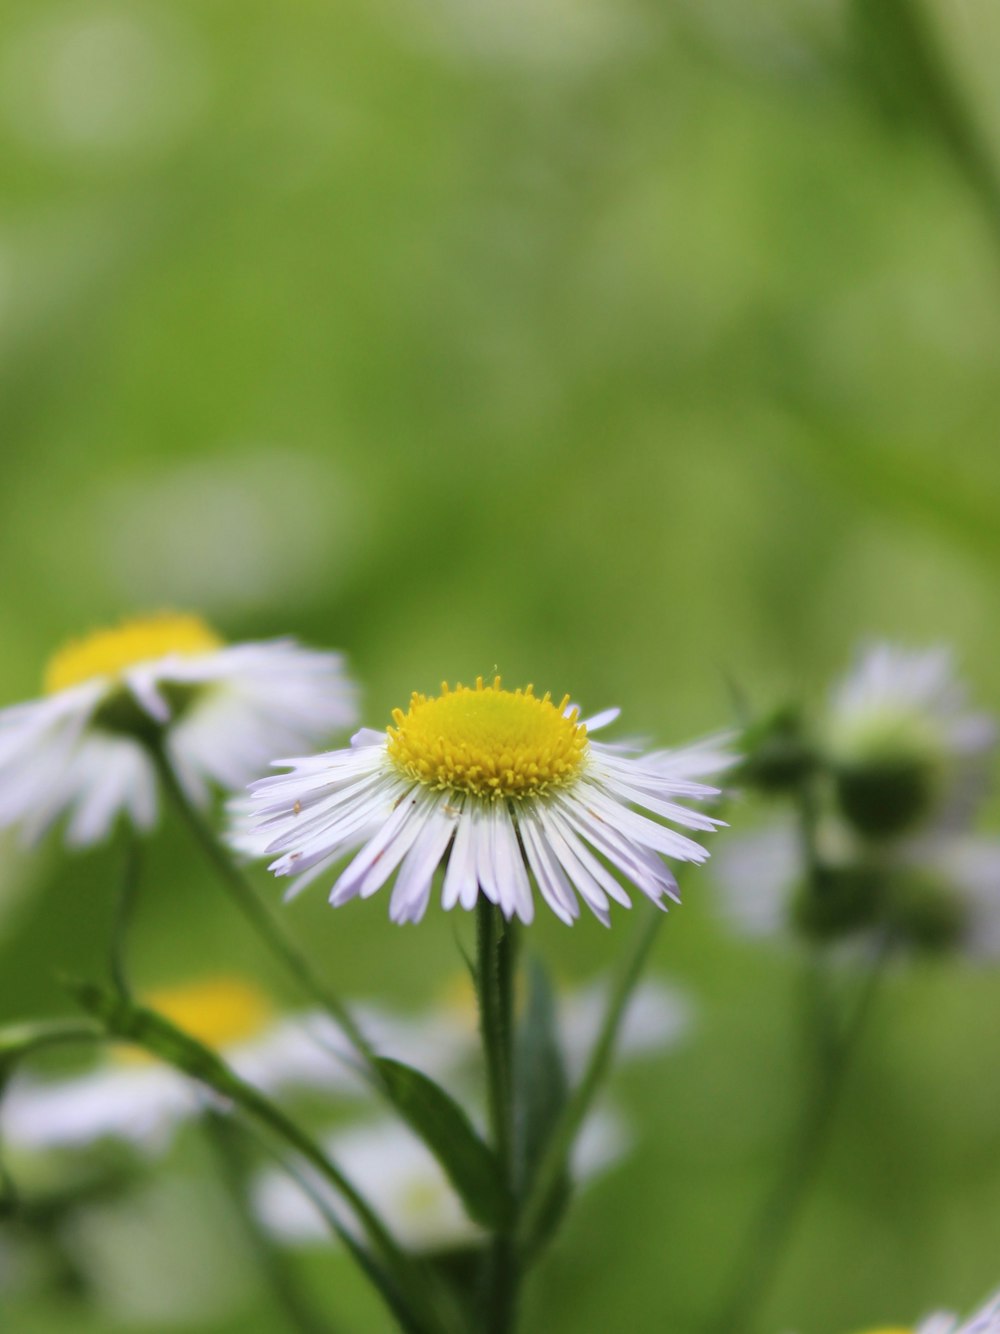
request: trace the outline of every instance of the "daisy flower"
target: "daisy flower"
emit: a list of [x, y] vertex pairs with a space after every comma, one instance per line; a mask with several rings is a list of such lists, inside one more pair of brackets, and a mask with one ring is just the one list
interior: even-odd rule
[[[165, 1150], [180, 1125], [198, 1114], [213, 1097], [183, 1074], [130, 1048], [107, 1049], [99, 1065], [82, 1073], [60, 1078], [43, 1078], [23, 1072], [14, 1077], [7, 1089], [0, 1114], [4, 1142], [10, 1152], [83, 1147], [101, 1139], [121, 1140], [149, 1153]], [[346, 1042], [327, 1016], [313, 1013], [277, 1015], [264, 993], [240, 978], [221, 975], [153, 992], [144, 999], [148, 1005], [215, 1050], [240, 1077], [265, 1093], [287, 1088], [318, 1089], [355, 1097], [370, 1090], [342, 1057], [350, 1052]]]
[[151, 826], [156, 816], [156, 774], [143, 738], [158, 737], [184, 789], [192, 800], [204, 804], [214, 783], [231, 790], [244, 785], [277, 751], [314, 742], [355, 720], [353, 692], [338, 655], [306, 649], [289, 639], [227, 646], [203, 620], [191, 615], [160, 614], [124, 622], [68, 644], [54, 655], [45, 672], [43, 697], [0, 710], [0, 827], [18, 826], [29, 841], [40, 836], [59, 816], [68, 815], [67, 841], [81, 847], [104, 839], [121, 813], [142, 829]]
[[438, 697], [413, 694], [408, 711], [396, 710], [386, 732], [362, 729], [347, 750], [276, 762], [291, 771], [253, 783], [236, 844], [248, 852], [277, 856], [269, 868], [280, 876], [295, 875], [289, 896], [326, 872], [345, 853], [361, 847], [333, 886], [329, 901], [335, 906], [372, 895], [394, 877], [389, 916], [396, 922], [419, 921], [427, 908], [435, 870], [446, 860], [442, 907], [472, 909], [481, 893], [509, 917], [531, 922], [534, 911], [532, 881], [552, 911], [568, 925], [580, 914], [577, 894], [606, 926], [611, 900], [630, 907], [621, 877], [661, 907], [678, 896], [675, 878], [660, 856], [700, 863], [709, 855], [699, 842], [663, 824], [664, 820], [699, 833], [714, 830], [721, 822], [678, 801], [715, 797], [720, 790], [697, 780], [730, 764], [731, 757], [709, 744], [674, 753], [636, 754], [631, 746], [594, 743], [591, 734], [618, 716], [615, 709], [582, 722], [577, 708], [527, 689], [504, 690], [499, 677], [487, 686], [480, 677], [473, 688], [443, 685]]
[[833, 690], [825, 731], [839, 806], [852, 825], [867, 837], [890, 837], [928, 825], [946, 826], [964, 818], [983, 791], [987, 758], [997, 742], [996, 724], [990, 716], [969, 710], [966, 689], [956, 674], [953, 656], [947, 646], [912, 651], [887, 643], [877, 643], [863, 650], [849, 673]]
[[[436, 1158], [404, 1124], [382, 1120], [342, 1130], [330, 1135], [323, 1145], [330, 1156], [373, 1204], [400, 1242], [413, 1251], [429, 1253], [478, 1244], [486, 1235], [468, 1217]], [[288, 1245], [301, 1246], [331, 1244], [330, 1230], [316, 1202], [317, 1198], [351, 1230], [356, 1225], [342, 1203], [316, 1174], [304, 1166], [301, 1174], [307, 1188], [283, 1171], [269, 1168], [259, 1175], [253, 1194], [254, 1207], [261, 1221], [274, 1236]], [[571, 1171], [580, 1184], [590, 1181], [623, 1157], [630, 1139], [622, 1118], [606, 1108], [587, 1119], [575, 1146]]]

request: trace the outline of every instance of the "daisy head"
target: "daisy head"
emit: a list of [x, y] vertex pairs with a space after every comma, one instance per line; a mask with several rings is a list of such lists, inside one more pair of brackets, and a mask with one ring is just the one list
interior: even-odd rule
[[355, 721], [353, 692], [338, 655], [310, 650], [288, 640], [228, 645], [198, 616], [160, 613], [94, 632], [61, 648], [46, 666], [42, 697], [0, 711], [0, 827], [17, 826], [30, 841], [65, 813], [69, 843], [83, 846], [103, 839], [121, 813], [142, 829], [153, 824], [156, 812], [156, 777], [148, 743], [161, 744], [184, 789], [194, 801], [205, 802], [213, 784], [232, 790], [245, 784], [277, 751], [314, 742]]
[[473, 687], [443, 685], [439, 696], [413, 695], [407, 712], [397, 709], [385, 733], [363, 728], [353, 739], [351, 748], [308, 758], [277, 761], [290, 771], [252, 784], [250, 801], [239, 808], [235, 843], [247, 852], [276, 856], [270, 867], [278, 876], [294, 875], [290, 895], [322, 875], [349, 851], [358, 850], [332, 886], [330, 901], [336, 906], [374, 893], [394, 877], [389, 916], [396, 922], [419, 921], [429, 903], [435, 870], [445, 863], [441, 905], [472, 909], [481, 893], [510, 917], [533, 920], [533, 885], [556, 915], [569, 925], [580, 914], [578, 896], [607, 925], [611, 900], [630, 906], [624, 880], [662, 907], [677, 896], [676, 880], [662, 859], [702, 862], [708, 855], [700, 843], [665, 822], [703, 834], [721, 822], [680, 802], [715, 797], [719, 790], [699, 780], [731, 764], [732, 757], [709, 745], [639, 756], [631, 747], [594, 742], [591, 734], [618, 716], [614, 710], [582, 722], [567, 696], [559, 703], [528, 688], [506, 691], [498, 678], [487, 686], [480, 677]]
[[913, 651], [882, 642], [863, 650], [849, 674], [834, 688], [827, 722], [826, 739], [838, 804], [844, 817], [864, 836], [875, 838], [893, 837], [935, 824], [947, 824], [962, 816], [983, 788], [985, 762], [997, 739], [994, 719], [969, 709], [965, 688], [957, 676], [951, 651], [944, 647]]
[[[6, 1146], [14, 1154], [83, 1147], [102, 1140], [124, 1141], [147, 1153], [165, 1149], [180, 1125], [198, 1113], [212, 1098], [179, 1071], [158, 1062], [131, 1046], [103, 1048], [99, 1061], [87, 1070], [62, 1077], [44, 1078], [29, 1072], [17, 1074], [6, 1091], [0, 1121]], [[248, 980], [234, 976], [212, 976], [149, 992], [143, 1002], [207, 1046], [218, 1052], [240, 1077], [265, 1092], [315, 1088], [354, 1098], [368, 1090], [344, 1058], [345, 1041], [325, 1014], [280, 1014], [266, 994]]]

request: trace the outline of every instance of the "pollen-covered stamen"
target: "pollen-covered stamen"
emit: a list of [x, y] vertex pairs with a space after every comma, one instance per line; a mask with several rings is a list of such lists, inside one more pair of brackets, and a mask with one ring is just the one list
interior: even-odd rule
[[548, 692], [539, 699], [531, 686], [513, 691], [503, 690], [499, 676], [488, 686], [478, 677], [474, 688], [444, 684], [438, 698], [414, 693], [407, 713], [398, 709], [393, 712], [394, 726], [388, 728], [388, 755], [401, 773], [431, 788], [465, 793], [480, 797], [521, 799], [566, 786], [578, 778], [587, 760], [588, 745], [586, 727], [578, 721], [578, 709], [567, 713], [568, 695], [556, 706]]
[[116, 627], [100, 630], [67, 644], [56, 652], [48, 663], [44, 677], [44, 688], [47, 693], [54, 693], [96, 678], [113, 678], [131, 667], [172, 655], [193, 656], [218, 650], [225, 643], [200, 617], [186, 614], [162, 613], [128, 620]]

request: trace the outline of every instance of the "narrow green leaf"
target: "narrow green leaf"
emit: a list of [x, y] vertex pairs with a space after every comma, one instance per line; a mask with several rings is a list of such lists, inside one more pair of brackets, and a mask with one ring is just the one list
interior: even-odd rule
[[403, 1063], [387, 1058], [375, 1058], [386, 1092], [397, 1111], [435, 1155], [461, 1199], [471, 1218], [490, 1229], [501, 1227], [509, 1219], [512, 1203], [495, 1155], [478, 1134], [464, 1111], [450, 1095], [426, 1075]]
[[539, 1159], [568, 1098], [569, 1086], [559, 1039], [555, 1000], [548, 972], [540, 959], [533, 957], [527, 967], [528, 981], [527, 1004], [516, 1034], [515, 1058], [517, 1155], [518, 1179], [523, 1184], [530, 1182]]
[[[568, 1099], [569, 1085], [558, 1034], [556, 1005], [549, 975], [541, 960], [534, 956], [529, 963], [527, 1005], [517, 1031], [515, 1048], [516, 1166], [519, 1191], [530, 1188], [537, 1167]], [[551, 1207], [538, 1231], [547, 1234], [557, 1222], [570, 1197], [570, 1176], [565, 1167], [553, 1191]]]

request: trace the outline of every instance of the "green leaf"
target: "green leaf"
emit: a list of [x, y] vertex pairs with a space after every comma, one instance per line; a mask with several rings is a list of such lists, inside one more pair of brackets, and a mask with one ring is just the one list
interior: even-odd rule
[[403, 1063], [387, 1058], [375, 1058], [386, 1093], [399, 1113], [433, 1153], [461, 1198], [471, 1218], [490, 1230], [502, 1227], [510, 1217], [513, 1203], [504, 1182], [495, 1155], [478, 1134], [464, 1111], [450, 1095], [426, 1075]]
[[[526, 1009], [517, 1031], [515, 1051], [516, 1157], [519, 1184], [522, 1190], [528, 1187], [569, 1096], [569, 1085], [558, 1035], [556, 1008], [550, 978], [540, 959], [532, 958], [528, 967], [528, 996]], [[570, 1183], [568, 1172], [564, 1172], [555, 1196], [552, 1214], [546, 1220], [547, 1226], [553, 1226], [569, 1198]]]

